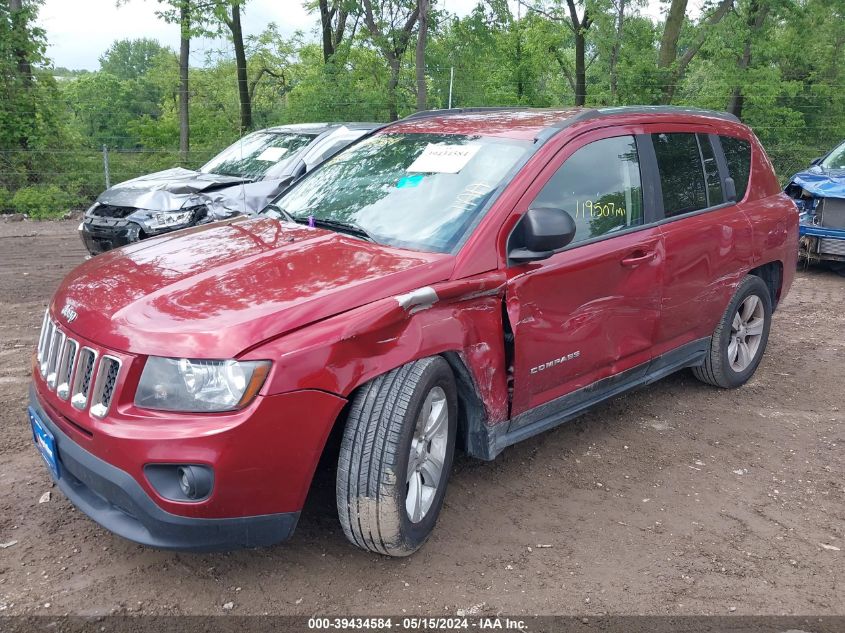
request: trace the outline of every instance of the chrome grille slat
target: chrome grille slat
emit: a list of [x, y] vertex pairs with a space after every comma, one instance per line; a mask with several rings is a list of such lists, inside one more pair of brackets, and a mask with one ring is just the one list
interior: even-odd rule
[[91, 397], [91, 414], [100, 418], [104, 417], [108, 411], [113, 397], [115, 384], [120, 368], [120, 361], [116, 358], [105, 354], [100, 361], [92, 396]]
[[56, 328], [53, 337], [47, 364], [46, 379], [47, 383], [51, 388], [55, 388], [57, 380], [57, 368], [66, 340], [66, 335]]
[[97, 357], [96, 351], [87, 347], [83, 347], [79, 354], [79, 359], [76, 372], [73, 383], [71, 402], [74, 407], [80, 410], [84, 410], [88, 403], [90, 392], [91, 382]]
[[61, 358], [57, 370], [57, 384], [56, 391], [58, 396], [62, 399], [67, 399], [69, 395], [71, 380], [78, 350], [78, 344], [75, 340], [68, 338]]
[[49, 354], [52, 344], [52, 340], [53, 336], [56, 331], [56, 328], [52, 320], [48, 320], [43, 343], [44, 343], [39, 362], [39, 368], [42, 375], [46, 375]]
[[49, 310], [47, 310], [44, 315], [41, 328], [37, 350], [37, 362], [40, 364], [43, 358], [44, 346], [47, 330], [47, 326], [49, 322]]

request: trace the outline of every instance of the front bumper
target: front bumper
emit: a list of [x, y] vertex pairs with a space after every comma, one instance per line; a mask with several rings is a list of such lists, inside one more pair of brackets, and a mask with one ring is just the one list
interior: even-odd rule
[[141, 231], [140, 225], [131, 221], [116, 219], [113, 225], [98, 225], [86, 219], [81, 225], [79, 230], [81, 239], [86, 249], [91, 255], [95, 255], [136, 242], [140, 239]]
[[836, 229], [813, 224], [802, 224], [799, 227], [800, 242], [799, 247], [801, 257], [809, 261], [823, 260], [836, 261], [845, 261], [845, 229]]
[[55, 438], [60, 470], [59, 487], [75, 506], [103, 527], [123, 537], [141, 544], [164, 549], [206, 551], [211, 550], [266, 546], [286, 540], [293, 534], [300, 512], [291, 512], [231, 518], [199, 518], [180, 516], [165, 511], [158, 506], [131, 475], [88, 452], [75, 442], [56, 425], [40, 404], [33, 388], [30, 388], [30, 405]]

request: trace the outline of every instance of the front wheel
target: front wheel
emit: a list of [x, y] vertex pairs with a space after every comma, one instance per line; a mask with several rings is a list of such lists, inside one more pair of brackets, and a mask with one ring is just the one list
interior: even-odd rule
[[703, 382], [724, 388], [736, 388], [746, 383], [753, 374], [760, 362], [767, 343], [771, 323], [772, 301], [769, 289], [759, 277], [749, 275], [743, 279], [712, 336], [709, 352], [702, 366], [693, 368], [694, 375]]
[[407, 556], [420, 548], [432, 532], [442, 505], [453, 459], [457, 421], [457, 396], [454, 377], [447, 362], [442, 357], [430, 357], [410, 363], [374, 379], [359, 389], [352, 401], [341, 445], [337, 471], [336, 494], [340, 522], [347, 539], [362, 549], [393, 556]]

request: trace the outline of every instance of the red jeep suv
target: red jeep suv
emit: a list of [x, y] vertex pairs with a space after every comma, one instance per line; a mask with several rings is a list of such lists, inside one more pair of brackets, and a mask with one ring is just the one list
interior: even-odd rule
[[303, 178], [258, 217], [229, 220], [134, 244], [85, 262], [66, 277], [50, 302], [35, 356], [29, 413], [36, 444], [61, 489], [78, 508], [109, 530], [140, 543], [179, 550], [269, 545], [291, 536], [332, 427], [342, 432], [336, 476], [337, 511], [345, 536], [359, 547], [387, 555], [406, 556], [425, 543], [441, 510], [455, 448], [488, 461], [508, 446], [565, 422], [605, 399], [689, 366], [700, 380], [722, 388], [736, 388], [752, 377], [766, 346], [773, 310], [790, 287], [797, 258], [798, 214], [754, 134], [730, 115], [690, 109], [638, 107], [560, 110], [478, 109], [419, 113], [371, 133]]

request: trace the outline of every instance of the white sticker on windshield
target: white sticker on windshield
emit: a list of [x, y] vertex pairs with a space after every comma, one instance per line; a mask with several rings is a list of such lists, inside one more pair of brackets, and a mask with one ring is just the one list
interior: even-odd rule
[[481, 146], [477, 144], [462, 145], [450, 144], [428, 144], [424, 150], [407, 169], [408, 172], [437, 173], [458, 173], [463, 169], [479, 150]]
[[288, 149], [283, 147], [271, 147], [264, 150], [256, 159], [257, 160], [271, 162], [276, 162], [283, 156], [288, 152]]

